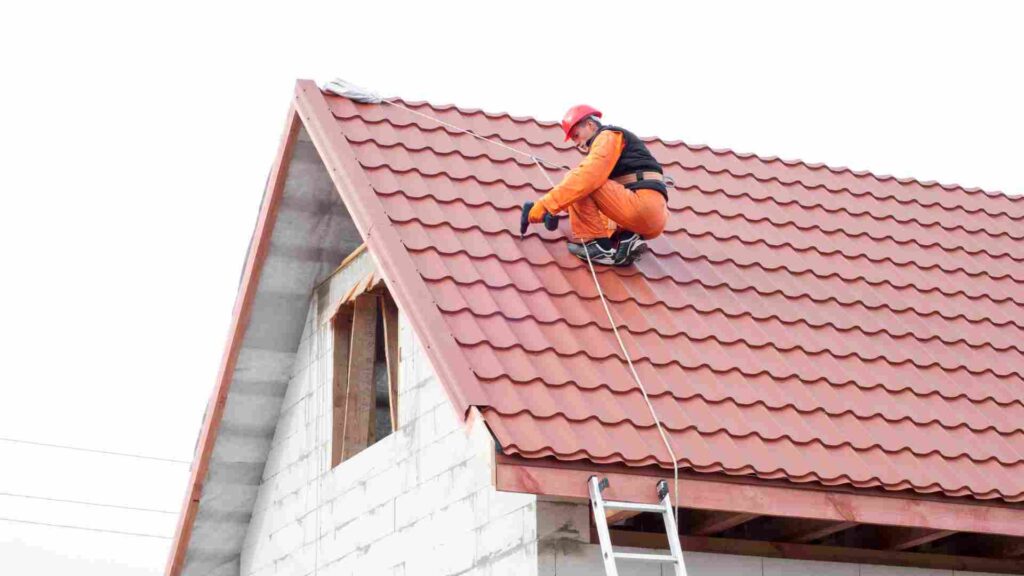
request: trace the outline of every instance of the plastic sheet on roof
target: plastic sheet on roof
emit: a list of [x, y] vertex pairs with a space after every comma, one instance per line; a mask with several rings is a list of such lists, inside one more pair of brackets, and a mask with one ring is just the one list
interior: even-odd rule
[[383, 98], [370, 90], [360, 87], [341, 78], [337, 78], [326, 83], [323, 87], [324, 91], [359, 102], [373, 104], [382, 102]]

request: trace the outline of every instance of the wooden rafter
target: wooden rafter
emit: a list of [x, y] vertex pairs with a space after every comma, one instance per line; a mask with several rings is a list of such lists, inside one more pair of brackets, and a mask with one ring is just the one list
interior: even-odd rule
[[747, 513], [715, 512], [704, 513], [703, 517], [687, 532], [697, 536], [708, 536], [720, 533], [759, 517], [759, 515]]
[[953, 535], [957, 531], [947, 530], [941, 530], [918, 528], [903, 528], [892, 527], [883, 529], [881, 533], [881, 547], [885, 549], [902, 551], [906, 550]]
[[997, 556], [1005, 558], [1019, 558], [1024, 559], [1024, 539], [1014, 539], [1012, 540], [1008, 540], [999, 545], [996, 551]]
[[842, 522], [825, 522], [823, 526], [821, 524], [802, 527], [797, 527], [791, 532], [784, 535], [781, 539], [788, 542], [805, 543], [816, 541], [857, 526], [857, 522], [844, 521]]
[[804, 543], [810, 543], [849, 529], [859, 525], [856, 521], [839, 521], [797, 518], [776, 517], [771, 519], [764, 528], [764, 537], [774, 541]]
[[611, 510], [606, 512], [606, 521], [610, 527], [611, 526], [622, 522], [638, 515], [639, 513], [634, 511], [620, 510]]

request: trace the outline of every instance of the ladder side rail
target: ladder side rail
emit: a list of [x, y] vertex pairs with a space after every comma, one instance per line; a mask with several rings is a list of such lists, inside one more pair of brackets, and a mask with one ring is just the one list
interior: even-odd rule
[[675, 511], [670, 499], [667, 483], [663, 479], [658, 487], [659, 493], [663, 507], [663, 516], [666, 529], [666, 534], [671, 554], [675, 559], [675, 576], [687, 576], [681, 545], [679, 539], [679, 532], [675, 517]]
[[614, 552], [608, 527], [603, 498], [601, 492], [600, 480], [595, 476], [591, 476], [589, 480], [589, 488], [594, 518], [599, 540], [606, 573], [606, 576], [618, 576]]

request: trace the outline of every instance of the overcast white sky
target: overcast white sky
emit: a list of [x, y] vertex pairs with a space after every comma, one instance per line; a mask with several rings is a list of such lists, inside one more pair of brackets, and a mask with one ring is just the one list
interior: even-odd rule
[[[0, 437], [189, 460], [220, 359], [245, 251], [297, 77], [322, 81], [339, 76], [388, 94], [557, 120], [568, 105], [586, 101], [604, 110], [606, 119], [647, 135], [1010, 192], [1024, 193], [1024, 110], [1022, 8], [1010, 2], [799, 2], [769, 3], [517, 2], [500, 3], [382, 2], [285, 3], [19, 2], [0, 7], [0, 183], [0, 262], [4, 268], [0, 299]], [[0, 492], [150, 508], [174, 513], [114, 510], [0, 495], [0, 518], [172, 536], [187, 477], [187, 465], [80, 453], [0, 441]], [[0, 520], [0, 574], [161, 575], [171, 540], [42, 527]]]

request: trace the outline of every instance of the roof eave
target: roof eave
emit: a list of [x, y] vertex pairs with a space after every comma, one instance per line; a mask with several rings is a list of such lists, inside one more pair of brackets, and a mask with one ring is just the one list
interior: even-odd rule
[[[920, 528], [1024, 537], [1024, 508], [979, 502], [961, 502], [952, 500], [875, 494], [820, 488], [787, 486], [775, 484], [685, 476], [679, 478], [679, 506], [694, 509]], [[613, 467], [590, 464], [540, 461], [499, 454], [495, 464], [495, 485], [498, 490], [524, 493], [582, 502], [589, 500], [588, 480], [593, 474], [608, 478], [607, 498], [617, 500], [656, 503], [655, 483], [664, 477], [672, 482], [672, 472], [647, 469], [630, 470], [624, 467]]]

